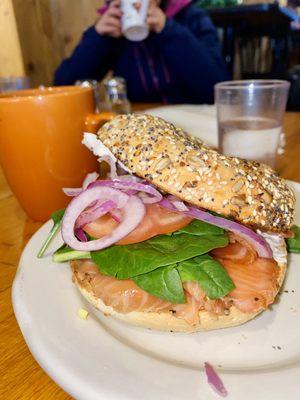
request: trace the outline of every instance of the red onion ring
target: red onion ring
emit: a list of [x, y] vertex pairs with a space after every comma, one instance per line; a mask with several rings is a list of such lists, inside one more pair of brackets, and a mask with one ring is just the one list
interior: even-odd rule
[[121, 221], [122, 216], [120, 210], [116, 209], [113, 210], [109, 212], [112, 218], [113, 219], [118, 223], [122, 222]]
[[79, 242], [87, 242], [88, 240], [86, 235], [84, 231], [82, 230], [84, 229], [78, 228], [73, 231], [75, 232], [75, 236], [81, 241]]
[[70, 197], [74, 197], [78, 195], [82, 192], [82, 188], [64, 188], [62, 189], [65, 194]]
[[134, 175], [127, 174], [123, 175], [119, 175], [118, 178], [120, 180], [124, 180], [136, 182], [146, 182], [143, 179], [136, 176]]
[[[92, 222], [115, 209], [116, 209], [117, 205], [114, 201], [110, 200], [108, 200], [104, 202], [98, 201], [93, 206], [88, 208], [81, 213], [77, 219], [75, 225], [75, 230], [78, 229], [82, 228], [86, 225]], [[127, 197], [126, 202], [129, 201]], [[125, 204], [124, 202], [123, 207]]]
[[[256, 233], [250, 229], [236, 222], [220, 217], [215, 216], [205, 211], [203, 211], [195, 207], [188, 207], [188, 211], [182, 212], [186, 215], [194, 218], [211, 224], [235, 233], [249, 242], [256, 250], [259, 256], [263, 258], [272, 258], [272, 251], [270, 247], [263, 237]], [[173, 211], [178, 211], [176, 207], [168, 200], [164, 198], [159, 204], [160, 206], [164, 207]]]
[[[156, 189], [150, 185], [132, 181], [122, 180], [117, 179], [115, 180], [99, 180], [94, 182], [89, 185], [89, 187], [105, 186], [110, 187], [117, 189], [129, 191], [128, 194], [134, 194], [137, 192], [143, 192], [151, 196], [143, 197], [143, 203], [148, 204], [156, 203], [162, 200], [163, 196]], [[135, 192], [130, 192], [133, 190]]]
[[97, 180], [99, 176], [100, 175], [96, 172], [91, 173], [87, 174], [85, 178], [84, 179], [82, 186], [83, 191], [84, 190], [87, 189], [88, 185], [93, 182]]
[[188, 208], [183, 201], [179, 200], [178, 198], [172, 195], [171, 195], [166, 198], [174, 205], [177, 210], [181, 212], [188, 211]]
[[65, 194], [70, 197], [73, 197], [78, 195], [79, 194], [89, 186], [89, 184], [95, 181], [96, 181], [99, 176], [99, 174], [95, 172], [85, 175], [87, 176], [85, 177], [81, 188], [64, 188], [62, 189]]
[[128, 197], [125, 193], [113, 188], [100, 186], [97, 186], [86, 190], [72, 200], [66, 209], [62, 222], [61, 232], [64, 242], [72, 248], [76, 250], [89, 251], [96, 251], [110, 246], [126, 236], [137, 227], [144, 217], [146, 211], [144, 205], [140, 199], [136, 196], [129, 197], [128, 200], [122, 211], [123, 218], [120, 224], [115, 228], [113, 232], [99, 239], [84, 243], [79, 241], [74, 234], [74, 229], [76, 221], [80, 214], [94, 201], [101, 200], [105, 201], [110, 199], [116, 202], [118, 209], [124, 202], [124, 196]]
[[216, 372], [211, 365], [207, 362], [205, 362], [204, 365], [205, 370], [207, 378], [207, 380], [209, 384], [215, 392], [219, 394], [220, 396], [225, 397], [229, 394], [228, 393], [222, 381]]

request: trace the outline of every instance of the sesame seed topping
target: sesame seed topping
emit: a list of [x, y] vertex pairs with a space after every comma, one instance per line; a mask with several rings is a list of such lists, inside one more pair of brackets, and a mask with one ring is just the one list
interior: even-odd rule
[[[166, 193], [171, 193], [196, 206], [218, 211], [225, 215], [230, 215], [232, 208], [230, 201], [234, 195], [232, 188], [240, 179], [244, 179], [244, 185], [237, 191], [238, 195], [243, 195], [244, 205], [239, 207], [233, 217], [242, 223], [264, 227], [272, 231], [288, 230], [292, 223], [295, 204], [295, 197], [284, 181], [270, 168], [261, 164], [224, 156], [211, 149], [207, 148], [199, 139], [190, 137], [182, 130], [159, 118], [147, 115], [122, 115], [115, 118], [101, 128], [98, 135], [103, 144], [127, 167], [135, 174], [151, 182]], [[160, 169], [155, 167], [161, 162]]]

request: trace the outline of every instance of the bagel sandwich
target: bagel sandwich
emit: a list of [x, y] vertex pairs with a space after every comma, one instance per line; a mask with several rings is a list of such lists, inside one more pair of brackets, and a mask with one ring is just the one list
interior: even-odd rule
[[105, 179], [99, 179], [97, 174], [89, 174], [81, 188], [65, 188], [65, 193], [73, 198], [61, 216], [61, 229], [64, 245], [53, 254], [54, 262], [70, 261], [74, 282], [81, 293], [99, 312], [140, 327], [177, 332], [192, 332], [230, 327], [243, 324], [269, 308], [276, 298], [284, 279], [287, 266], [286, 238], [292, 236], [291, 229], [294, 217], [295, 197], [292, 191], [278, 174], [266, 165], [222, 155], [163, 119], [147, 115], [120, 115], [104, 125], [96, 135], [85, 133], [83, 142], [98, 158], [100, 162], [106, 161], [110, 166], [110, 175]]

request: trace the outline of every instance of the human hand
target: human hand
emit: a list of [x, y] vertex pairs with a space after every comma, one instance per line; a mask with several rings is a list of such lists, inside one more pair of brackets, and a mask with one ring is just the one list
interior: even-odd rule
[[166, 22], [166, 16], [162, 10], [161, 8], [156, 5], [153, 5], [149, 7], [147, 18], [147, 22], [150, 30], [155, 31], [153, 32], [159, 33], [162, 31], [165, 26]]
[[118, 38], [122, 36], [121, 27], [121, 21], [120, 21], [122, 13], [120, 9], [121, 0], [114, 0], [111, 1], [107, 10], [99, 19], [95, 26], [96, 31], [100, 34], [113, 37]]

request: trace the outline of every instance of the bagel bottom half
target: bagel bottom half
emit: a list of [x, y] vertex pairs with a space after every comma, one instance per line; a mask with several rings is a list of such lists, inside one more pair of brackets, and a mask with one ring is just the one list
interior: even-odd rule
[[[230, 306], [230, 313], [227, 315], [216, 315], [204, 310], [199, 311], [199, 322], [195, 325], [191, 325], [183, 319], [176, 317], [172, 314], [167, 312], [148, 312], [134, 311], [127, 313], [121, 313], [116, 311], [111, 307], [105, 305], [101, 298], [95, 296], [90, 287], [79, 280], [77, 275], [74, 262], [71, 262], [71, 267], [73, 271], [73, 281], [85, 299], [106, 316], [110, 316], [123, 321], [129, 324], [145, 328], [166, 331], [190, 333], [231, 327], [240, 325], [252, 319], [263, 311], [251, 313], [246, 313], [242, 312], [234, 306]], [[278, 291], [279, 291], [285, 276], [287, 265], [286, 247], [283, 239], [275, 245], [276, 247], [272, 246], [274, 254], [281, 253], [280, 261], [274, 257], [277, 262], [280, 269], [278, 277]]]

